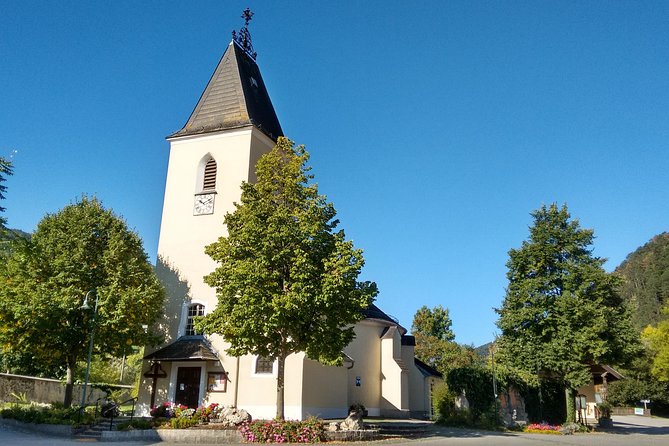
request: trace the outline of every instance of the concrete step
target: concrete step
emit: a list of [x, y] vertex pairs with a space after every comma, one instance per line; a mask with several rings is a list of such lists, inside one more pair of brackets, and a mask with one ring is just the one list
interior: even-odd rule
[[[110, 423], [110, 419], [100, 419], [94, 424], [90, 426], [86, 429], [76, 435], [77, 438], [88, 439], [97, 438], [95, 439], [100, 439], [103, 431], [116, 430], [117, 424], [130, 420], [130, 417], [120, 416], [122, 417], [114, 418]], [[111, 423], [111, 429], [109, 428]]]

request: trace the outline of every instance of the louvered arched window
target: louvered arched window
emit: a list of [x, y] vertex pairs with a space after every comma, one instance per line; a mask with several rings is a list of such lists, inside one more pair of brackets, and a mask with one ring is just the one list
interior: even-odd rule
[[216, 183], [217, 165], [216, 161], [211, 157], [207, 162], [204, 169], [203, 181], [202, 188], [203, 191], [212, 191], [216, 189]]

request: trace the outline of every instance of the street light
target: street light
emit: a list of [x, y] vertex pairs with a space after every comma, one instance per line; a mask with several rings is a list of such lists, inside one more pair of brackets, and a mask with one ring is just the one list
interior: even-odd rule
[[90, 370], [92, 355], [93, 345], [95, 326], [95, 319], [97, 314], [98, 302], [98, 297], [97, 293], [93, 290], [86, 292], [84, 301], [80, 309], [84, 310], [88, 310], [91, 308], [88, 302], [89, 296], [91, 293], [95, 294], [94, 312], [93, 313], [92, 325], [89, 343], [89, 348], [88, 352], [87, 365], [85, 377], [85, 381], [82, 395], [82, 400], [81, 407], [84, 408], [86, 399], [87, 388], [89, 379]]

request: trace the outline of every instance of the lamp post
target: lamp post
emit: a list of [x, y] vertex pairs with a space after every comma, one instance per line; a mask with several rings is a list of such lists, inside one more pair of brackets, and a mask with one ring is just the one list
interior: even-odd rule
[[90, 369], [92, 356], [94, 335], [95, 327], [95, 319], [97, 314], [98, 302], [98, 297], [97, 293], [93, 290], [86, 292], [84, 301], [80, 309], [84, 310], [88, 310], [91, 308], [88, 302], [89, 296], [91, 293], [95, 294], [95, 299], [94, 308], [91, 331], [89, 344], [86, 373], [85, 376], [85, 381], [82, 396], [82, 400], [81, 407], [84, 408], [86, 399], [87, 388], [89, 379]]

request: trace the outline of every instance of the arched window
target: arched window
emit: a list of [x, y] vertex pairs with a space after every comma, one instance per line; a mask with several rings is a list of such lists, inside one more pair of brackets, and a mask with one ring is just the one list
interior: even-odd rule
[[190, 336], [200, 334], [196, 332], [194, 326], [194, 318], [201, 316], [204, 316], [204, 305], [200, 304], [192, 304], [188, 306], [187, 322], [186, 320], [185, 335]]
[[272, 374], [273, 372], [274, 360], [270, 358], [264, 357], [258, 357], [256, 361], [255, 374]]
[[212, 191], [216, 189], [216, 183], [217, 165], [216, 161], [211, 157], [207, 162], [204, 168], [204, 173], [203, 177], [202, 190], [205, 191]]

